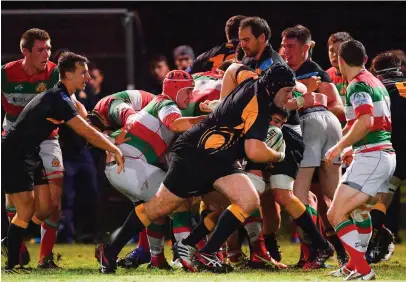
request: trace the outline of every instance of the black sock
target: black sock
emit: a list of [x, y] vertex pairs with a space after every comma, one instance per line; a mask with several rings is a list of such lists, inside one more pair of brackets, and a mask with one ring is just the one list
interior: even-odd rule
[[370, 212], [372, 223], [372, 228], [373, 228], [371, 240], [370, 240], [373, 244], [377, 243], [377, 240], [379, 237], [380, 232], [384, 223], [386, 219], [386, 215], [385, 213], [381, 211], [376, 209], [372, 209]]
[[183, 243], [190, 246], [195, 246], [204, 236], [208, 235], [211, 231], [207, 229], [207, 228], [205, 225], [204, 220], [201, 220], [199, 224], [196, 227], [190, 234], [187, 238], [183, 239]]
[[106, 248], [106, 253], [110, 256], [117, 257], [122, 249], [134, 235], [141, 231], [145, 227], [141, 221], [138, 217], [134, 209], [130, 213], [122, 227], [115, 238], [113, 238], [110, 244]]
[[242, 226], [242, 222], [236, 218], [232, 212], [227, 209], [221, 214], [219, 219], [211, 237], [204, 248], [199, 251], [206, 253], [217, 253], [224, 243], [233, 232]]
[[[340, 240], [336, 234], [335, 233], [331, 235], [327, 235], [327, 237], [328, 241], [332, 244], [336, 252], [338, 257], [343, 257], [347, 255], [346, 251]], [[327, 231], [326, 232], [327, 234]]]
[[305, 233], [309, 236], [314, 246], [319, 249], [324, 249], [329, 247], [329, 245], [327, 241], [321, 234], [316, 226], [307, 210], [303, 213], [303, 214], [294, 220], [297, 225], [302, 228]]
[[274, 242], [277, 242], [277, 237], [276, 233], [269, 233], [271, 234], [264, 235], [265, 245], [268, 251], [269, 250], [273, 248], [275, 244]]
[[27, 227], [26, 232], [27, 236], [32, 237], [40, 237], [41, 233], [41, 224], [39, 225], [35, 223], [31, 220], [30, 220]]
[[8, 267], [11, 268], [18, 264], [19, 264], [19, 255], [21, 244], [22, 244], [23, 236], [26, 231], [27, 230], [23, 228], [12, 223], [10, 223], [7, 236], [8, 259]]

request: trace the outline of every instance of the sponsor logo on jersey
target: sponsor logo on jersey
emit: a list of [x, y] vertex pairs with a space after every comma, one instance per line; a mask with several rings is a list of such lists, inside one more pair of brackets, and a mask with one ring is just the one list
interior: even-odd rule
[[60, 160], [56, 157], [54, 157], [51, 163], [52, 167], [60, 167], [61, 165]]
[[42, 92], [46, 91], [47, 89], [46, 84], [44, 82], [40, 82], [36, 87], [35, 91], [39, 93]]
[[14, 88], [14, 90], [19, 91], [23, 90], [23, 85], [16, 85]]

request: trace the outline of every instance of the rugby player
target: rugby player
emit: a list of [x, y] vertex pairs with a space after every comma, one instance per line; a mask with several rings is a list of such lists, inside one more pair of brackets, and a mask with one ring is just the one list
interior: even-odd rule
[[88, 60], [83, 57], [66, 51], [59, 59], [58, 66], [60, 73], [60, 81], [52, 88], [40, 94], [24, 108], [16, 121], [2, 137], [2, 163], [7, 165], [2, 167], [2, 186], [16, 207], [16, 213], [9, 227], [7, 239], [7, 258], [6, 271], [11, 271], [19, 262], [19, 252], [24, 234], [35, 212], [42, 211], [45, 219], [51, 211], [49, 207], [51, 198], [41, 198], [41, 194], [49, 191], [48, 183], [40, 156], [40, 144], [61, 124], [65, 123], [95, 146], [113, 153], [118, 165], [118, 173], [123, 169], [124, 161], [120, 150], [90, 126], [86, 122], [78, 113], [70, 96], [78, 90], [82, 90], [90, 77], [87, 66]]
[[[15, 122], [26, 105], [35, 97], [40, 93], [53, 87], [59, 81], [59, 72], [56, 64], [50, 61], [51, 47], [51, 39], [48, 33], [44, 30], [34, 28], [26, 31], [22, 36], [20, 42], [20, 49], [24, 58], [16, 61], [10, 62], [2, 66], [1, 74], [2, 78], [2, 104], [6, 113], [3, 125], [3, 130], [8, 131]], [[51, 202], [46, 206], [42, 205], [42, 210], [35, 213], [32, 219], [32, 233], [41, 226], [41, 236], [40, 255], [38, 267], [44, 269], [57, 267], [53, 260], [52, 251], [54, 245], [56, 241], [56, 233], [59, 225], [61, 210], [60, 201], [62, 193], [63, 181], [63, 174], [64, 170], [63, 165], [62, 154], [58, 140], [57, 128], [48, 138], [41, 143], [40, 155], [42, 159], [49, 185], [42, 188], [50, 190], [42, 190], [38, 196], [42, 202], [46, 203]], [[28, 251], [23, 241], [21, 248], [20, 255], [20, 265], [27, 265], [30, 259]], [[6, 195], [6, 207], [10, 221], [15, 217], [15, 207], [10, 197]], [[86, 110], [73, 94], [71, 97], [81, 116], [85, 118]], [[51, 215], [49, 213], [48, 209], [51, 209]], [[51, 216], [47, 218], [43, 214]]]
[[342, 177], [340, 186], [336, 190], [332, 204], [327, 215], [336, 232], [350, 257], [349, 263], [330, 274], [334, 276], [346, 276], [346, 280], [358, 279], [370, 280], [375, 278], [375, 273], [366, 260], [365, 255], [372, 232], [372, 224], [369, 212], [372, 206], [371, 200], [379, 193], [388, 193], [389, 182], [396, 166], [396, 157], [391, 142], [391, 122], [389, 94], [380, 80], [375, 77], [364, 68], [367, 58], [365, 48], [361, 42], [354, 40], [349, 40], [342, 43], [339, 50], [338, 59], [340, 72], [348, 82], [345, 110], [347, 120], [347, 124], [343, 131], [344, 137], [325, 154], [326, 164], [333, 164], [334, 160], [339, 157], [345, 147], [353, 146], [355, 158]]

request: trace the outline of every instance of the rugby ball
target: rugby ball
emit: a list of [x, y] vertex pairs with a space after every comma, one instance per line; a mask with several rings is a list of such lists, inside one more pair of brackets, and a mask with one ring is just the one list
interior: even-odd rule
[[268, 129], [267, 138], [266, 136], [265, 142], [269, 147], [277, 151], [279, 150], [283, 143], [283, 134], [280, 128], [279, 128], [275, 126], [270, 126]]

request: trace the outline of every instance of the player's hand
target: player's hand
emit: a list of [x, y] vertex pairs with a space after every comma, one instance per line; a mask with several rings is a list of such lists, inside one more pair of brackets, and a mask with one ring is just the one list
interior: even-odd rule
[[116, 152], [114, 152], [114, 157], [118, 167], [117, 169], [117, 173], [120, 174], [122, 170], [123, 172], [124, 170], [124, 163], [125, 161], [121, 151], [117, 148]]
[[207, 100], [205, 101], [200, 103], [199, 105], [199, 109], [203, 112], [207, 113], [211, 113], [213, 110], [215, 105], [213, 103], [214, 101]]
[[295, 98], [290, 98], [292, 99], [289, 99], [285, 105], [285, 109], [290, 111], [298, 109], [299, 107]]
[[338, 158], [343, 150], [339, 144], [337, 144], [331, 148], [326, 152], [325, 157], [325, 161], [328, 165], [332, 165], [334, 160]]
[[317, 90], [321, 82], [321, 78], [318, 76], [313, 76], [308, 78], [300, 80], [298, 80], [302, 83], [307, 87], [308, 92], [312, 92]]
[[347, 150], [344, 150], [342, 156], [342, 163], [346, 164], [348, 166], [352, 163], [353, 159], [353, 150], [351, 149]]
[[125, 130], [122, 130], [120, 134], [115, 137], [115, 145], [119, 145], [128, 141], [132, 139], [130, 138], [125, 138], [125, 137], [127, 133]]

